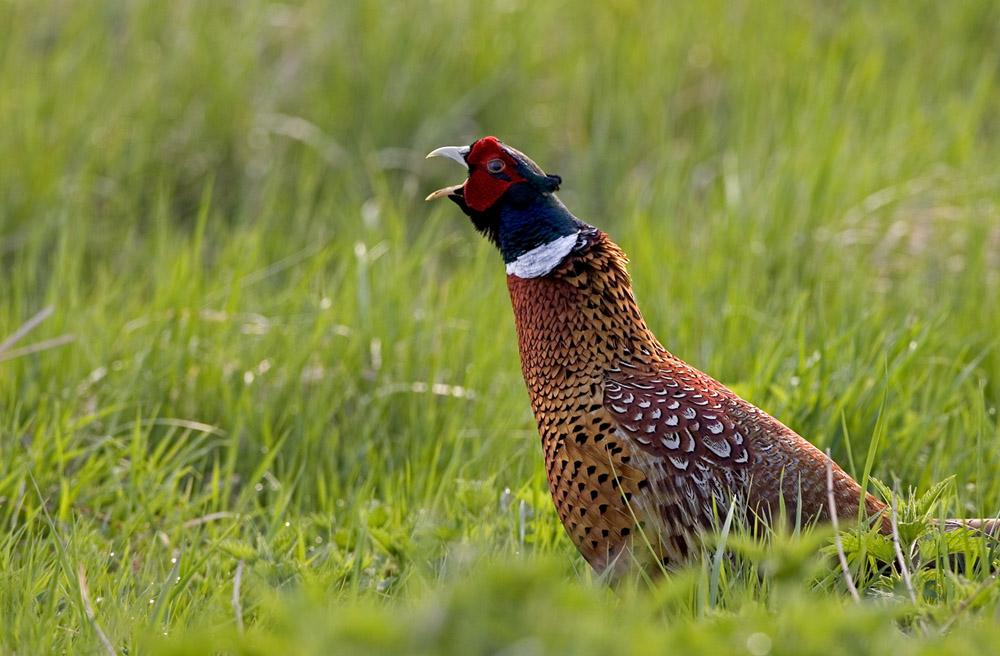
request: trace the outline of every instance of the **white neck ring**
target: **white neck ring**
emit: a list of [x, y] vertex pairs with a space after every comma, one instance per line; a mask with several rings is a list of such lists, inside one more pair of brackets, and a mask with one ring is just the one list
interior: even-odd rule
[[521, 278], [535, 278], [543, 276], [549, 273], [565, 259], [575, 246], [577, 242], [579, 231], [566, 235], [521, 254], [513, 261], [506, 264], [506, 273]]

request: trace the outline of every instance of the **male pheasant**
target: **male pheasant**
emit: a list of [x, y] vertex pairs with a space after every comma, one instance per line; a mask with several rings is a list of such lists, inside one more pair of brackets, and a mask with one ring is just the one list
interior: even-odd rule
[[[594, 569], [601, 573], [614, 562], [616, 572], [631, 559], [648, 562], [650, 555], [669, 568], [684, 562], [697, 547], [699, 534], [712, 528], [734, 503], [743, 516], [776, 519], [783, 508], [789, 517], [828, 519], [827, 470], [832, 467], [832, 492], [838, 517], [857, 518], [863, 493], [859, 484], [804, 438], [707, 375], [670, 354], [647, 327], [632, 292], [624, 253], [606, 234], [574, 217], [555, 195], [562, 178], [546, 174], [524, 154], [488, 136], [467, 147], [442, 147], [427, 155], [452, 158], [469, 169], [466, 182], [431, 193], [426, 200], [449, 197], [471, 218], [473, 225], [499, 248], [505, 262], [523, 372], [541, 438], [549, 485], [560, 518], [576, 546]], [[888, 533], [887, 506], [867, 493], [863, 498], [864, 514]]]

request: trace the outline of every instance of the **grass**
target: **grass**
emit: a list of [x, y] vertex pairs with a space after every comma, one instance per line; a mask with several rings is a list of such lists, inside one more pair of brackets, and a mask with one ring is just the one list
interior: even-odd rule
[[[734, 532], [723, 546], [732, 556], [707, 559], [652, 586], [629, 580], [613, 591], [591, 575], [562, 532], [548, 496], [537, 439], [520, 372], [500, 259], [452, 205], [422, 203], [426, 192], [460, 180], [460, 170], [422, 156], [432, 148], [495, 134], [565, 178], [563, 199], [576, 214], [608, 231], [630, 255], [636, 293], [652, 327], [669, 349], [777, 415], [851, 471], [922, 492], [953, 476], [932, 512], [942, 517], [1000, 514], [1000, 337], [1000, 122], [1000, 6], [990, 3], [606, 3], [583, 10], [569, 3], [431, 3], [419, 7], [374, 0], [335, 3], [1, 2], [0, 38], [0, 340], [48, 306], [53, 312], [0, 357], [0, 654], [106, 652], [100, 633], [117, 653], [647, 653], [654, 651], [781, 653], [982, 653], [997, 644], [1000, 592], [985, 567], [918, 569], [912, 598], [897, 571], [873, 567], [871, 536], [845, 534], [862, 602], [852, 603], [824, 530], [775, 535], [759, 545]], [[933, 531], [923, 536], [923, 555], [943, 549]]]

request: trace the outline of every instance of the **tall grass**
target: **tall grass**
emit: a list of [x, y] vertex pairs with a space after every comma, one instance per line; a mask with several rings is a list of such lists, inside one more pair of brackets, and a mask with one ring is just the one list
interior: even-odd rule
[[655, 585], [607, 592], [575, 554], [552, 509], [523, 383], [499, 258], [453, 206], [421, 202], [428, 191], [460, 180], [460, 170], [422, 157], [434, 147], [495, 134], [564, 177], [563, 201], [580, 217], [606, 230], [631, 255], [636, 296], [667, 348], [777, 415], [860, 477], [878, 422], [882, 422], [872, 475], [923, 490], [953, 475], [937, 514], [989, 517], [1000, 513], [1000, 350], [1000, 133], [1000, 7], [991, 3], [606, 3], [585, 9], [570, 3], [435, 3], [90, 2], [0, 3], [0, 341], [49, 305], [54, 311], [0, 358], [0, 653], [102, 650], [98, 627], [116, 649], [263, 653], [367, 650], [565, 652], [660, 649], [820, 652], [836, 640], [860, 654], [895, 649], [944, 653], [995, 644], [998, 594], [984, 571], [933, 574], [912, 604], [896, 573], [858, 567], [864, 602], [852, 606], [835, 565], [817, 558], [828, 535], [776, 536], [765, 546], [737, 545], [737, 559], [710, 559]]

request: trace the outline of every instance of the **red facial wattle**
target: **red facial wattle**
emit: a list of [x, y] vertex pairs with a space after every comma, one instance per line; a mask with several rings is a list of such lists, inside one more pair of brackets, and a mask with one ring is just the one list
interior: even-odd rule
[[[468, 207], [477, 212], [484, 212], [500, 199], [510, 186], [526, 180], [517, 171], [517, 162], [504, 149], [495, 137], [486, 137], [475, 143], [467, 158], [470, 174], [463, 187], [464, 200]], [[501, 171], [491, 173], [489, 167], [491, 160], [500, 160], [504, 165]]]

